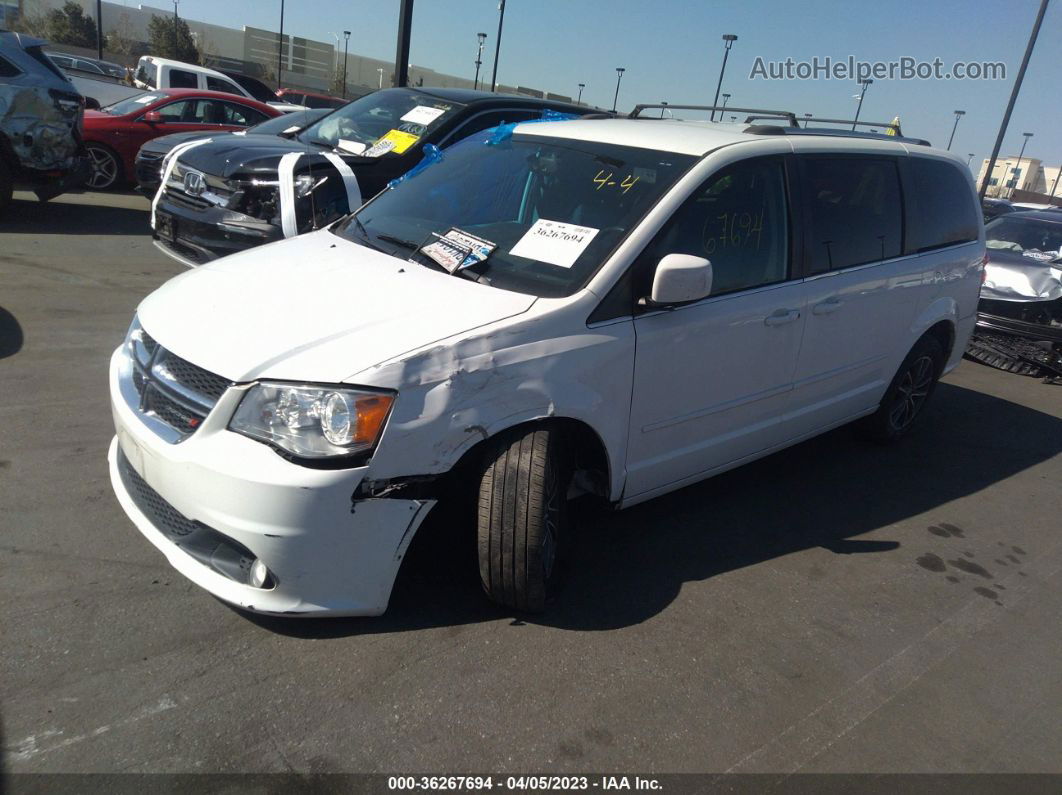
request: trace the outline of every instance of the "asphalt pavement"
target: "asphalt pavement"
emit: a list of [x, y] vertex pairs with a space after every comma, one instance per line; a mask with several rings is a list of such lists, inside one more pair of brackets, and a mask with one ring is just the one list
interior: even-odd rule
[[619, 513], [582, 510], [568, 581], [559, 603], [543, 617], [519, 617], [488, 604], [481, 595], [467, 539], [442, 515], [426, 525], [406, 560], [387, 614], [381, 618], [289, 620], [251, 617], [231, 609], [183, 579], [127, 520], [111, 493], [105, 455], [113, 432], [107, 396], [107, 363], [141, 298], [183, 268], [154, 249], [148, 236], [148, 201], [133, 194], [83, 194], [39, 204], [21, 192], [0, 225], [0, 698], [5, 769], [10, 772], [389, 772], [1062, 772], [1062, 488], [1062, 388], [965, 362], [941, 384], [918, 434], [896, 447], [867, 446], [845, 428], [701, 484]]

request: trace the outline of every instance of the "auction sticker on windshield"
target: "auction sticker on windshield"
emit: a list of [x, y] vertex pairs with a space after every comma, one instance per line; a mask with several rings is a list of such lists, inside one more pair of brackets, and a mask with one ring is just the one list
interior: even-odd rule
[[445, 112], [448, 109], [421, 105], [415, 107], [401, 117], [401, 121], [427, 126], [429, 125]]
[[599, 231], [599, 229], [543, 219], [539, 219], [510, 250], [510, 254], [537, 260], [565, 268], [571, 268]]

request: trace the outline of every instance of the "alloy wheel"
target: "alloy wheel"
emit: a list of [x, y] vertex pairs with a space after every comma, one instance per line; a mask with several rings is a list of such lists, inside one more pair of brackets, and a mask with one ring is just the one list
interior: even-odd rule
[[99, 147], [89, 146], [88, 151], [90, 158], [91, 173], [87, 181], [88, 186], [93, 189], [100, 190], [111, 187], [117, 180], [119, 167], [116, 158], [109, 152]]
[[903, 431], [911, 424], [921, 409], [933, 384], [934, 368], [933, 359], [927, 355], [923, 355], [912, 362], [910, 366], [903, 374], [898, 384], [895, 398], [889, 413], [889, 422], [895, 431]]

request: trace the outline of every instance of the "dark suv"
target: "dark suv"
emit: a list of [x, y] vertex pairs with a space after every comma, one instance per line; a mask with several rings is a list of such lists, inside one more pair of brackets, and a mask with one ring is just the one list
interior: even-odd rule
[[88, 172], [81, 132], [83, 124], [84, 99], [42, 50], [46, 42], [21, 34], [0, 30], [0, 213], [9, 202], [15, 186], [34, 190], [40, 199], [47, 200], [83, 182]]
[[[546, 111], [583, 114], [585, 107], [529, 97], [459, 89], [395, 88], [375, 92], [349, 103], [289, 139], [275, 136], [227, 136], [175, 153], [166, 184], [158, 199], [154, 219], [154, 237], [163, 250], [187, 264], [200, 264], [221, 256], [316, 229], [354, 210], [358, 194], [365, 201], [422, 161], [426, 152], [437, 157], [437, 151], [475, 132], [503, 124], [540, 119]], [[350, 171], [356, 179], [357, 188], [351, 191]]]

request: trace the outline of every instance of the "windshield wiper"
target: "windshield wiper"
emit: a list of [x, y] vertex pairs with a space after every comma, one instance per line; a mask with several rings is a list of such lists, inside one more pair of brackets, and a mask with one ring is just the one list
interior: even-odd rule
[[373, 244], [371, 237], [364, 225], [356, 215], [351, 215], [350, 219], [360, 233], [363, 243], [374, 250], [382, 252], [382, 249]]
[[397, 237], [384, 233], [376, 235], [376, 239], [382, 241], [392, 243], [403, 247], [412, 251], [420, 248], [419, 244]]

